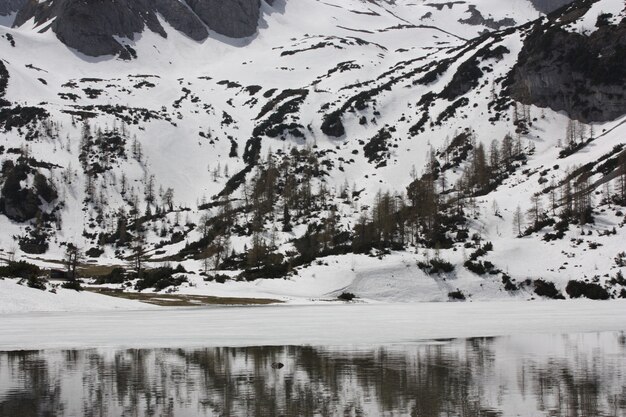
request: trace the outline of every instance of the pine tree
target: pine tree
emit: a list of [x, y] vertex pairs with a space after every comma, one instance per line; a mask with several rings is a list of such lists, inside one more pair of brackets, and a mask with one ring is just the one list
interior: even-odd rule
[[77, 278], [77, 267], [82, 259], [82, 254], [80, 250], [77, 246], [72, 243], [68, 243], [66, 247], [65, 257], [65, 261], [67, 269], [67, 274], [69, 279], [74, 280]]
[[155, 190], [155, 179], [154, 175], [150, 175], [147, 179], [146, 181], [145, 194], [145, 199], [146, 201], [149, 205], [154, 203], [155, 199], [154, 188]]
[[286, 203], [285, 203], [283, 207], [283, 232], [292, 232], [291, 217], [289, 210], [289, 208]]

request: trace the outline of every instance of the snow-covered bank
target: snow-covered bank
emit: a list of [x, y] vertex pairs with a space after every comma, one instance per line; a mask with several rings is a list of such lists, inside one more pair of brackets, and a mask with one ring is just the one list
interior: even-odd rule
[[132, 310], [154, 308], [158, 307], [135, 301], [101, 295], [88, 292], [79, 292], [72, 290], [56, 288], [56, 293], [30, 288], [24, 285], [18, 285], [16, 279], [0, 279], [0, 314], [23, 313], [27, 312], [78, 311], [102, 311], [119, 309]]
[[[232, 279], [222, 283], [215, 281], [205, 281], [203, 276], [193, 272], [202, 270], [201, 261], [187, 260], [181, 263], [189, 273], [182, 274], [189, 280], [176, 288], [177, 293], [183, 294], [224, 297], [268, 298], [291, 304], [307, 304], [337, 300], [337, 296], [344, 292], [351, 292], [361, 301], [371, 303], [388, 303], [445, 302], [450, 300], [450, 294], [459, 290], [468, 301], [523, 300], [536, 300], [544, 298], [535, 292], [535, 285], [524, 283], [526, 279], [544, 279], [551, 282], [562, 296], [568, 298], [566, 287], [570, 280], [587, 278], [593, 276], [596, 263], [593, 251], [577, 253], [577, 265], [569, 269], [555, 267], [546, 272], [551, 263], [557, 265], [569, 258], [562, 254], [559, 246], [537, 245], [528, 240], [518, 239], [502, 247], [505, 256], [494, 258], [494, 262], [507, 271], [510, 264], [523, 273], [513, 276], [517, 289], [507, 291], [502, 284], [502, 276], [489, 274], [477, 275], [462, 266], [467, 255], [466, 250], [448, 251], [446, 259], [458, 266], [450, 273], [428, 274], [418, 267], [418, 262], [427, 259], [426, 250], [417, 254], [407, 251], [392, 252], [381, 259], [363, 254], [351, 254], [325, 257], [297, 269], [297, 274], [281, 279], [261, 279], [250, 281]], [[620, 250], [608, 240], [602, 242], [608, 253], [616, 253]], [[614, 298], [620, 298], [621, 286], [616, 286], [609, 291]], [[611, 277], [597, 278], [603, 286]], [[219, 271], [219, 273], [233, 275], [233, 271]], [[120, 284], [110, 287], [123, 288]]]
[[505, 302], [388, 304], [240, 307], [226, 307], [199, 309], [161, 309], [154, 311], [119, 311], [83, 313], [79, 316], [69, 313], [29, 313], [3, 316], [0, 322], [0, 351], [27, 349], [75, 349], [105, 347], [121, 348], [245, 346], [286, 345], [367, 345], [409, 343], [430, 339], [482, 337], [503, 335], [548, 333], [557, 334], [577, 332], [626, 331], [626, 301], [617, 300], [604, 302], [584, 301], [540, 301], [534, 302], [512, 301]]

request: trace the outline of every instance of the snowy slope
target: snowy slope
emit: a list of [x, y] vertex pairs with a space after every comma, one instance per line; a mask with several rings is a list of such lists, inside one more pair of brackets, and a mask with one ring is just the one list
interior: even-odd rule
[[[593, 142], [561, 159], [569, 119], [565, 113], [529, 105], [530, 126], [518, 132], [506, 82], [533, 27], [529, 23], [542, 16], [529, 1], [419, 2], [277, 0], [271, 5], [263, 3], [258, 33], [250, 38], [232, 39], [213, 33], [203, 42], [195, 42], [161, 21], [168, 38], [148, 30], [122, 42], [136, 50], [137, 58], [127, 62], [113, 56], [88, 57], [61, 44], [51, 31], [44, 32], [32, 21], [13, 29], [8, 18], [0, 21], [0, 55], [9, 75], [5, 98], [13, 104], [44, 109], [49, 116], [21, 127], [5, 128], [0, 138], [0, 160], [16, 161], [21, 153], [52, 165], [36, 168], [54, 184], [59, 197], [44, 208], [54, 217], [45, 254], [25, 254], [13, 237], [29, 235], [37, 219], [19, 221], [0, 215], [0, 249], [42, 264], [62, 258], [66, 242], [73, 242], [85, 250], [97, 247], [105, 252], [96, 261], [108, 265], [125, 265], [131, 249], [102, 241], [100, 233], [115, 234], [121, 209], [129, 215], [136, 203], [140, 213], [166, 205], [160, 196], [170, 187], [174, 193], [173, 209], [146, 224], [146, 236], [154, 267], [178, 262], [196, 274], [204, 268], [202, 260], [176, 257], [185, 246], [203, 238], [198, 226], [203, 215], [217, 217], [223, 201], [216, 198], [235, 174], [249, 169], [247, 180], [256, 175], [244, 152], [253, 137], [261, 138], [259, 156], [264, 161], [269, 152], [287, 154], [294, 148], [314, 151], [326, 174], [313, 180], [313, 189], [328, 188], [342, 226], [350, 231], [373, 205], [378, 191], [402, 193], [416, 180], [410, 173], [413, 167], [418, 177], [425, 173], [433, 152], [442, 167], [446, 147], [463, 132], [471, 133], [476, 144], [487, 146], [511, 133], [527, 157], [496, 189], [472, 199], [466, 226], [468, 234], [493, 243], [494, 249], [483, 258], [517, 281], [546, 279], [562, 293], [570, 280], [586, 278], [606, 282], [621, 270], [614, 260], [624, 249], [624, 210], [604, 200], [619, 190], [619, 176], [595, 172], [590, 178], [596, 223], [571, 227], [560, 241], [543, 241], [544, 230], [519, 239], [512, 225], [516, 209], [529, 210], [531, 198], [581, 165], [600, 166], [601, 158], [626, 141], [626, 118], [593, 124]], [[367, 300], [422, 301], [446, 300], [457, 288], [472, 299], [537, 297], [529, 284], [511, 293], [503, 289], [502, 275], [477, 275], [462, 266], [474, 249], [459, 242], [441, 251], [418, 244], [385, 256], [338, 255], [304, 266], [286, 280], [206, 283], [200, 275], [190, 275], [191, 285], [183, 285], [180, 291], [243, 296], [276, 296], [291, 299], [332, 298], [347, 290]], [[98, 163], [111, 167], [95, 175], [91, 196], [86, 195], [88, 176], [80, 161], [81, 132], [86, 119], [93, 131], [111, 132], [125, 139], [121, 158], [99, 151]], [[621, 1], [600, 0], [566, 26], [566, 30], [592, 34], [599, 14], [611, 12], [610, 25], [619, 25], [626, 15]], [[282, 232], [275, 217], [264, 219], [263, 238], [276, 240], [277, 252], [285, 254], [294, 249], [293, 239], [306, 233], [305, 221], [295, 225], [292, 232]], [[456, 265], [454, 274], [438, 276], [427, 275], [416, 263], [439, 256]], [[471, 158], [444, 171], [448, 186], [439, 191], [451, 197]], [[251, 233], [234, 233], [229, 237], [234, 251], [240, 253], [253, 246]], [[390, 136], [372, 159], [366, 148], [382, 127]], [[337, 196], [346, 183], [359, 197], [349, 204]], [[467, 79], [461, 76], [475, 58], [482, 75]], [[241, 186], [228, 197], [233, 205], [240, 206], [246, 197]], [[157, 204], [146, 201], [148, 183], [153, 181]], [[249, 222], [249, 215], [239, 212], [235, 221], [239, 226]], [[314, 220], [329, 217], [328, 208], [312, 213]], [[328, 128], [327, 120], [334, 115], [342, 129]], [[622, 285], [611, 289], [612, 296], [619, 296]], [[141, 148], [141, 157], [133, 156], [137, 142]], [[238, 268], [220, 272], [235, 276]]]
[[16, 314], [30, 312], [75, 311], [79, 312], [92, 311], [104, 311], [120, 309], [125, 310], [138, 310], [157, 307], [139, 302], [105, 296], [89, 292], [80, 292], [56, 287], [53, 292], [30, 288], [24, 285], [19, 285], [16, 280], [4, 279], [0, 281], [0, 314]]

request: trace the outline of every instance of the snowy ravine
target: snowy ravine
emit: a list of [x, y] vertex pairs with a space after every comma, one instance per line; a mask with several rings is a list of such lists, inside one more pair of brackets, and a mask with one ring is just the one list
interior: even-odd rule
[[[0, 17], [0, 266], [22, 260], [42, 267], [41, 275], [60, 268], [71, 244], [82, 253], [78, 270], [87, 285], [135, 291], [272, 299], [294, 304], [334, 301], [342, 294], [367, 303], [508, 300], [520, 301], [550, 298], [626, 298], [626, 73], [621, 62], [626, 46], [626, 11], [623, 0], [578, 0], [547, 15], [544, 0], [428, 1], [262, 0], [255, 34], [233, 39], [208, 29], [205, 37], [179, 31], [176, 19], [151, 11], [163, 32], [152, 21], [138, 22], [143, 31], [110, 35], [116, 55], [86, 54], [63, 43], [64, 28], [55, 27], [54, 2], [38, 2], [42, 12], [31, 16], [17, 6]], [[0, 312], [146, 308], [138, 303], [61, 289], [56, 294], [15, 286], [14, 280], [0, 280]]]

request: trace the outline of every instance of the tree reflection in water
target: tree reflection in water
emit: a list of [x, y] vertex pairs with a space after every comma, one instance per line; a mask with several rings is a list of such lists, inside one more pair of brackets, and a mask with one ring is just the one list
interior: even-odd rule
[[[624, 333], [604, 333], [557, 336], [523, 336], [446, 341], [364, 348], [292, 346], [232, 348], [5, 352], [0, 354], [0, 416], [280, 416], [456, 416], [626, 416], [626, 347]], [[278, 362], [286, 364], [281, 370], [271, 366]]]

